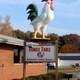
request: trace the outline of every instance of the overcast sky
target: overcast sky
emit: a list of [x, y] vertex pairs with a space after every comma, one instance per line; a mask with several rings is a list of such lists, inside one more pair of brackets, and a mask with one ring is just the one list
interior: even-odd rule
[[[55, 10], [54, 8], [55, 15], [55, 19], [51, 22], [50, 22], [48, 27], [46, 31], [48, 33], [55, 33], [59, 35], [71, 34], [69, 33], [71, 33], [80, 35], [80, 0], [55, 0], [54, 3], [55, 7], [54, 5]], [[44, 3], [41, 2], [41, 0], [0, 0], [0, 16], [4, 17], [8, 15], [11, 16], [11, 25], [15, 25], [13, 27], [13, 29], [19, 29], [26, 32], [27, 31], [33, 31], [33, 27], [31, 26], [29, 21], [27, 20], [26, 7], [31, 3], [37, 4], [35, 5], [38, 7], [39, 13], [40, 13]]]

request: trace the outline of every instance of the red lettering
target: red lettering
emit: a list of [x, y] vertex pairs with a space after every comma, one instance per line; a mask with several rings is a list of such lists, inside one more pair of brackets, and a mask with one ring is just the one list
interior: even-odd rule
[[40, 48], [29, 48], [29, 52], [35, 52], [40, 51]]
[[42, 51], [46, 52], [50, 52], [50, 48], [46, 48], [42, 47], [41, 50]]

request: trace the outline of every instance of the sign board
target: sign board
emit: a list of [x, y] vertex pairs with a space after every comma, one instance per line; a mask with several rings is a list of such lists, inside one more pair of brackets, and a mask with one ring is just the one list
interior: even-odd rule
[[39, 45], [35, 45], [30, 47], [26, 46], [26, 61], [29, 62], [51, 62], [56, 60], [55, 46], [43, 46]]

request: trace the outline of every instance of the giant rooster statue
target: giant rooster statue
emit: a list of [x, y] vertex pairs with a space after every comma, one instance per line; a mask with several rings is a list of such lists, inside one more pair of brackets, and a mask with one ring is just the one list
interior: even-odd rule
[[26, 10], [29, 11], [26, 13], [30, 14], [28, 16], [28, 20], [30, 20], [32, 25], [34, 29], [34, 37], [35, 39], [37, 37], [37, 33], [40, 33], [44, 39], [45, 37], [45, 33], [44, 35], [45, 31], [46, 27], [47, 28], [49, 22], [53, 19], [54, 19], [54, 15], [53, 4], [53, 0], [42, 0], [42, 2], [45, 2], [44, 6], [40, 15], [38, 17], [38, 12], [37, 8], [34, 4], [30, 4], [27, 8]]

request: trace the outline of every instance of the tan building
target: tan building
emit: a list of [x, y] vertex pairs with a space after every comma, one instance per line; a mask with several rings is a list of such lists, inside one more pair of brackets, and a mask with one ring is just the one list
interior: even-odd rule
[[[0, 80], [8, 80], [19, 79], [23, 77], [23, 62], [22, 64], [23, 60], [23, 52], [24, 48], [23, 45], [24, 41], [22, 40], [11, 37], [6, 36], [2, 35], [0, 35]], [[46, 72], [46, 68], [45, 64], [39, 63], [29, 63], [27, 64], [26, 65], [26, 76], [35, 75], [44, 74]]]

